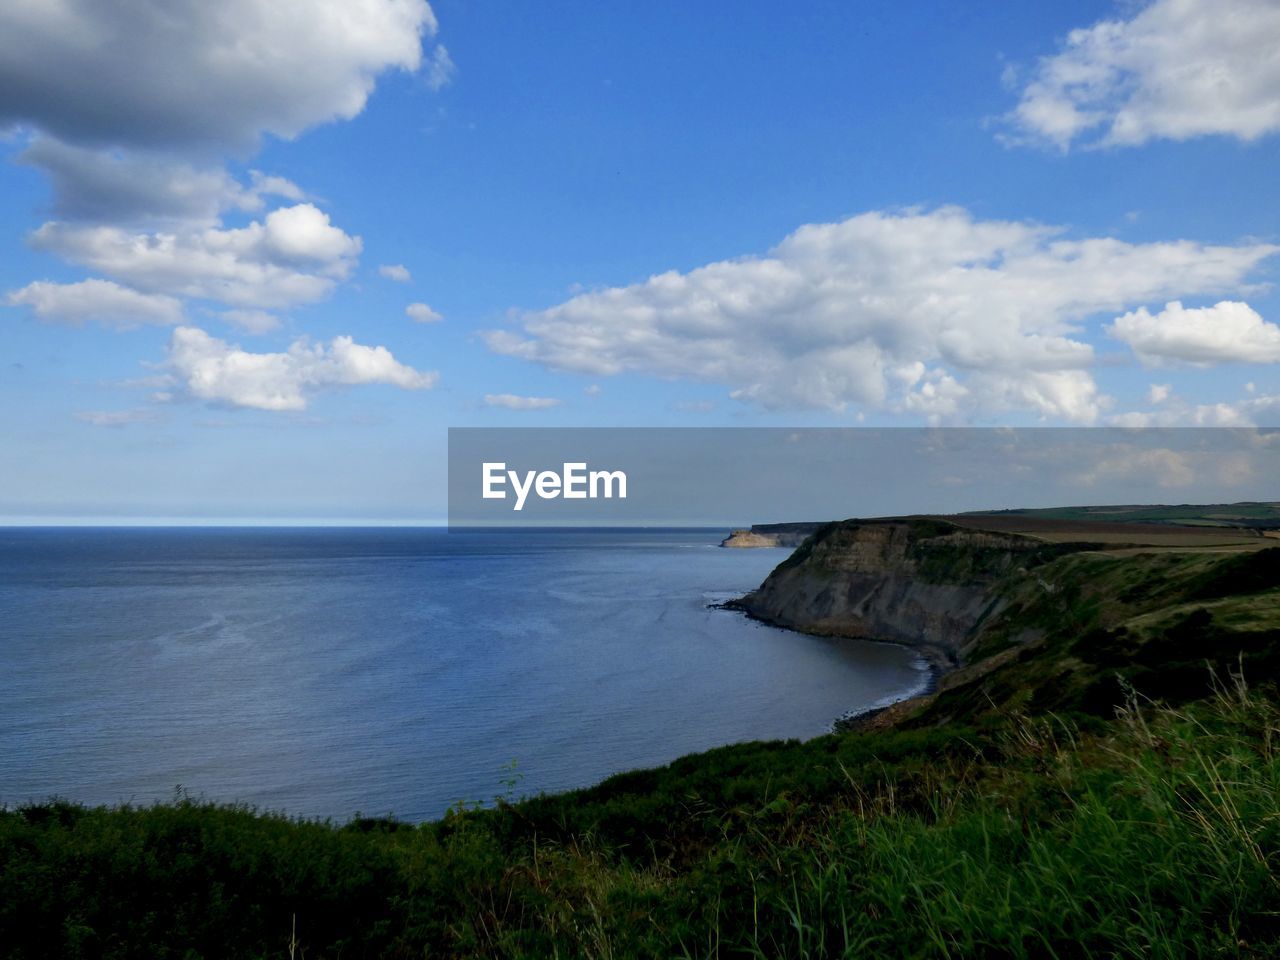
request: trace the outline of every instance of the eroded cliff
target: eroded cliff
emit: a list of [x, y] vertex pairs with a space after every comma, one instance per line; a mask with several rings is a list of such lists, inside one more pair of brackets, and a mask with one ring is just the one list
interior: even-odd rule
[[760, 620], [815, 634], [888, 640], [916, 647], [941, 665], [961, 663], [1023, 585], [1034, 580], [1033, 569], [1069, 552], [1089, 548], [1088, 544], [1051, 544], [1025, 536], [963, 528], [933, 517], [864, 521], [852, 520], [829, 524], [816, 531], [753, 592], [737, 604]]

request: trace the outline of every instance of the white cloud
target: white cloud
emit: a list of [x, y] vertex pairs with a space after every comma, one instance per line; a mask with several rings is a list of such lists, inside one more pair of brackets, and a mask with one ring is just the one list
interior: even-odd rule
[[1108, 422], [1111, 426], [1151, 428], [1190, 427], [1250, 427], [1264, 425], [1275, 425], [1280, 417], [1280, 395], [1258, 394], [1246, 386], [1246, 398], [1237, 402], [1222, 402], [1207, 404], [1193, 404], [1176, 395], [1170, 385], [1153, 385], [1147, 397], [1149, 406], [1159, 408], [1146, 411], [1129, 411], [1109, 417]]
[[304, 203], [272, 211], [264, 220], [260, 238], [261, 250], [266, 257], [286, 262], [336, 264], [342, 264], [341, 271], [344, 275], [349, 267], [341, 262], [359, 254], [362, 242], [330, 224], [329, 216], [310, 203]]
[[271, 211], [264, 219], [236, 229], [205, 228], [172, 233], [138, 233], [111, 226], [86, 226], [56, 221], [48, 222], [31, 234], [32, 245], [150, 292], [217, 300], [239, 307], [279, 307], [323, 299], [338, 281], [348, 276], [361, 249], [361, 240], [332, 225], [327, 215], [308, 202]]
[[1172, 301], [1154, 316], [1144, 306], [1119, 317], [1106, 329], [1109, 335], [1128, 344], [1144, 363], [1155, 365], [1167, 362], [1178, 362], [1201, 366], [1216, 363], [1280, 363], [1280, 326], [1267, 322], [1247, 304], [1239, 301], [1223, 301], [1206, 308], [1184, 308], [1180, 301]]
[[975, 408], [984, 411], [1031, 411], [1043, 418], [1086, 424], [1093, 423], [1111, 403], [1111, 399], [1101, 394], [1091, 374], [1083, 369], [1010, 372], [990, 371], [975, 373], [970, 379]]
[[430, 389], [439, 378], [435, 372], [420, 372], [397, 361], [385, 347], [357, 345], [350, 337], [340, 336], [325, 344], [310, 344], [304, 339], [296, 340], [285, 353], [251, 353], [190, 326], [174, 329], [165, 366], [192, 397], [210, 402], [275, 411], [305, 410], [310, 394], [322, 389], [365, 384], [387, 384], [411, 390]]
[[[228, 155], [246, 158], [266, 136], [290, 138], [315, 125], [360, 114], [380, 75], [389, 70], [417, 71], [424, 65], [423, 40], [434, 36], [438, 26], [427, 0], [168, 0], [164, 3], [104, 3], [94, 0], [0, 3], [0, 129], [11, 128], [26, 145], [17, 158], [46, 172], [52, 182], [55, 217], [31, 235], [33, 244], [140, 294], [213, 300], [235, 308], [226, 319], [257, 332], [269, 325], [263, 310], [320, 300], [350, 274], [362, 244], [343, 232], [288, 179], [258, 171], [235, 177], [222, 165]], [[428, 65], [428, 85], [445, 83], [453, 67], [444, 48], [436, 46]], [[143, 316], [153, 322], [177, 322], [172, 302], [153, 300]], [[248, 226], [227, 229], [221, 217], [226, 213], [260, 213]], [[268, 211], [268, 197], [288, 204]], [[125, 295], [113, 293], [108, 308]]]
[[932, 370], [925, 375], [923, 362], [910, 365], [921, 370], [920, 374], [906, 385], [911, 388], [905, 392], [902, 404], [904, 411], [923, 415], [931, 422], [937, 423], [956, 417], [970, 394], [969, 389], [941, 370]]
[[304, 199], [301, 189], [287, 179], [251, 170], [249, 186], [242, 184], [220, 166], [194, 163], [171, 157], [118, 149], [93, 149], [66, 144], [47, 136], [36, 136], [17, 159], [40, 169], [51, 178], [54, 196], [53, 212], [60, 218], [95, 222], [140, 223], [190, 222], [212, 225], [224, 210], [252, 212], [264, 208], [264, 198], [274, 196], [297, 201]]
[[417, 70], [422, 62], [422, 36], [435, 34], [436, 20], [425, 0], [169, 0], [164, 3], [104, 3], [99, 0], [59, 0], [45, 3], [24, 2], [0, 4], [0, 125], [23, 124], [46, 130], [65, 142], [90, 145], [238, 150], [254, 146], [262, 132], [288, 138], [315, 124], [354, 117], [362, 110], [379, 74], [388, 69]]
[[490, 349], [557, 369], [602, 376], [630, 371], [725, 384], [735, 398], [770, 408], [842, 409], [849, 403], [947, 418], [981, 411], [1028, 410], [1041, 416], [1091, 423], [1107, 405], [1090, 374], [1094, 350], [1079, 337], [1087, 318], [1156, 299], [1239, 289], [1253, 267], [1280, 249], [1271, 245], [1209, 246], [1186, 241], [1134, 245], [1112, 238], [1065, 239], [1061, 229], [1026, 223], [974, 220], [965, 210], [946, 207], [926, 213], [867, 213], [838, 223], [803, 226], [765, 256], [718, 262], [682, 274], [672, 271], [632, 285], [582, 293], [552, 308], [521, 315], [518, 329], [487, 332]]
[[408, 305], [405, 309], [405, 314], [416, 322], [423, 323], [430, 323], [443, 321], [444, 317], [425, 303], [416, 302]]
[[1109, 20], [1071, 31], [1060, 53], [1042, 58], [1022, 93], [1021, 102], [1007, 118], [1022, 138], [1048, 142], [1064, 149], [1077, 140], [1101, 146], [1130, 146], [1161, 138], [1181, 140], [1207, 135], [1227, 135], [1247, 142], [1280, 129], [1280, 5], [1274, 0], [1154, 0], [1128, 20]]
[[249, 209], [257, 209], [261, 204], [261, 198], [265, 196], [274, 196], [294, 201], [302, 201], [306, 199], [306, 194], [299, 186], [286, 178], [275, 175], [268, 175], [256, 170], [250, 170], [250, 177], [251, 184], [250, 191], [257, 202]]
[[436, 46], [427, 62], [426, 75], [426, 82], [429, 89], [437, 91], [450, 84], [456, 73], [456, 66], [444, 45], [440, 44]]
[[89, 320], [118, 329], [129, 329], [144, 325], [169, 325], [183, 322], [183, 309], [180, 301], [167, 295], [141, 293], [110, 281], [98, 279], [90, 279], [75, 283], [62, 284], [39, 280], [8, 294], [7, 302], [12, 305], [30, 307], [35, 316], [45, 322], [81, 325]]
[[407, 283], [411, 282], [412, 278], [410, 271], [404, 265], [398, 264], [391, 265], [380, 265], [378, 269], [379, 274], [384, 278], [401, 283]]
[[143, 408], [119, 411], [78, 411], [73, 415], [77, 420], [98, 427], [105, 427], [118, 428], [137, 423], [152, 422], [158, 419], [158, 414], [152, 410]]
[[488, 406], [522, 411], [552, 408], [561, 404], [561, 400], [553, 398], [521, 396], [510, 394], [485, 394], [484, 403]]
[[584, 394], [590, 397], [597, 397], [601, 395], [603, 389], [597, 384], [590, 384], [583, 388]]

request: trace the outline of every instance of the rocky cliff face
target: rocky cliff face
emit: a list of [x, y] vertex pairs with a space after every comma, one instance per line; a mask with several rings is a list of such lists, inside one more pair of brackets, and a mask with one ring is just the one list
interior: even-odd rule
[[910, 518], [901, 520], [847, 521], [826, 525], [775, 570], [756, 591], [741, 600], [739, 606], [764, 621], [816, 634], [889, 640], [915, 646], [941, 664], [958, 664], [976, 643], [985, 624], [997, 617], [1008, 601], [1009, 587], [1027, 579], [1029, 569], [1082, 545], [1052, 545], [1027, 537], [962, 528], [942, 520]]

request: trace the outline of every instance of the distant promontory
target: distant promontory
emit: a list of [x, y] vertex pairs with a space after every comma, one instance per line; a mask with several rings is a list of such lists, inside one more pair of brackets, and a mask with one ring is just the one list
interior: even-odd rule
[[813, 533], [825, 524], [819, 522], [790, 522], [792, 523], [756, 524], [748, 528], [733, 529], [729, 536], [721, 542], [720, 546], [727, 548], [755, 548], [798, 547]]

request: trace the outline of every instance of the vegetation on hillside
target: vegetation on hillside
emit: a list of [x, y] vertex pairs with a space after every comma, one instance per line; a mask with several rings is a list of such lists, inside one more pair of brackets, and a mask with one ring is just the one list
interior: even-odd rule
[[968, 655], [971, 666], [945, 679], [940, 693], [907, 722], [926, 725], [1027, 711], [1037, 716], [1054, 711], [1108, 718], [1131, 691], [1175, 706], [1209, 695], [1211, 673], [1221, 676], [1235, 669], [1262, 680], [1280, 676], [1280, 548], [1228, 555], [1191, 552], [1121, 554], [1088, 551], [1072, 554], [1012, 576], [1000, 587], [1011, 603], [982, 630], [981, 639]]

